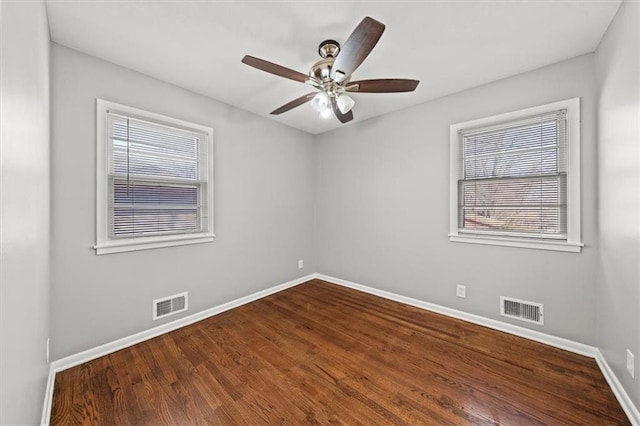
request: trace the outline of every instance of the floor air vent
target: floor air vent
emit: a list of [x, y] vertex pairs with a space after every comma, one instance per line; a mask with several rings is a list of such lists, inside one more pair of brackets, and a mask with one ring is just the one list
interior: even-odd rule
[[501, 307], [501, 315], [504, 316], [516, 319], [541, 325], [544, 325], [543, 316], [543, 304], [525, 301], [517, 299], [502, 296], [500, 297]]
[[188, 292], [183, 293], [159, 299], [153, 300], [153, 320], [155, 320], [181, 312], [186, 311], [188, 307]]

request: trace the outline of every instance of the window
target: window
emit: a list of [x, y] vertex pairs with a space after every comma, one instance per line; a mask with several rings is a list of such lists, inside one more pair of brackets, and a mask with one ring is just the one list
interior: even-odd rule
[[213, 132], [211, 128], [97, 99], [97, 235], [96, 254], [102, 254], [213, 241]]
[[580, 115], [579, 98], [453, 125], [450, 129], [451, 159], [450, 192], [450, 241], [580, 252], [582, 245], [580, 238], [580, 160], [579, 145]]

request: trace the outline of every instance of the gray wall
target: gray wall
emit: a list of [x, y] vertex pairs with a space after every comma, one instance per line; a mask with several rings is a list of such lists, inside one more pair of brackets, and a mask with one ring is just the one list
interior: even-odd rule
[[[595, 112], [593, 55], [587, 55], [513, 77], [320, 135], [317, 139], [317, 231], [318, 272], [490, 318], [513, 322], [499, 316], [499, 295], [545, 303], [545, 326], [539, 326], [518, 321], [514, 324], [588, 344], [594, 344], [596, 267], [597, 261], [595, 219]], [[582, 97], [582, 229], [585, 246], [581, 254], [449, 242], [449, 125], [456, 123], [573, 97]], [[467, 299], [455, 298], [455, 284], [467, 284]], [[356, 100], [365, 102], [368, 95], [363, 94]]]
[[46, 340], [49, 335], [50, 280], [49, 275], [49, 101], [49, 33], [44, 2], [17, 3], [4, 1], [0, 3], [1, 27], [1, 97], [0, 220], [0, 424], [39, 424], [48, 371], [46, 360]]
[[[597, 345], [638, 409], [640, 409], [640, 192], [640, 87], [639, 50], [640, 3], [633, 1], [624, 1], [599, 46], [595, 58], [597, 82], [598, 123], [598, 228], [600, 247], [601, 276], [598, 288]], [[635, 354], [635, 382], [626, 371], [626, 353], [627, 348]]]
[[[52, 48], [52, 302], [52, 352], [55, 359], [106, 343], [299, 277], [315, 271], [314, 234], [314, 149], [310, 135], [129, 70], [55, 44]], [[97, 256], [92, 248], [96, 239], [95, 210], [96, 152], [95, 107], [96, 97], [213, 127], [215, 164], [215, 241], [210, 243]], [[189, 290], [189, 312], [152, 322], [151, 300]], [[305, 269], [297, 270], [297, 259], [305, 259]]]

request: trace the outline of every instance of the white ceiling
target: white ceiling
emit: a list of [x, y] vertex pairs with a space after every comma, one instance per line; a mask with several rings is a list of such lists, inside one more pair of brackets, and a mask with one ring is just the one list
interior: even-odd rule
[[395, 111], [449, 94], [594, 51], [622, 0], [556, 1], [552, 0], [468, 1], [290, 1], [136, 0], [47, 0], [51, 38], [55, 42], [123, 66], [311, 133], [317, 134], [342, 126], [335, 118], [322, 119], [307, 104], [278, 116], [270, 116], [269, 112], [295, 98], [314, 90], [309, 86], [275, 76], [244, 65], [240, 61], [246, 53], [305, 73], [318, 58], [317, 45], [330, 37], [342, 43], [366, 15], [385, 23], [387, 29], [376, 47], [351, 79], [389, 78], [395, 77], [421, 80], [416, 92], [399, 94], [355, 94], [354, 122]]

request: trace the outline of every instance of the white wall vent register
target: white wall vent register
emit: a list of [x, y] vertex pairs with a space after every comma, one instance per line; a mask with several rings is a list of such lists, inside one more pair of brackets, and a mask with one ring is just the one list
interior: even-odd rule
[[525, 301], [517, 299], [501, 296], [500, 298], [501, 310], [500, 315], [524, 321], [541, 325], [544, 325], [543, 314], [543, 304], [539, 303]]
[[175, 295], [159, 299], [153, 300], [153, 320], [155, 320], [181, 312], [188, 310], [188, 291], [180, 294]]

